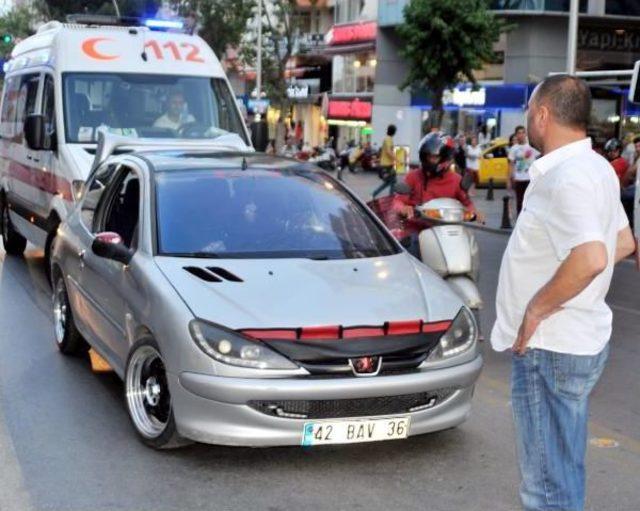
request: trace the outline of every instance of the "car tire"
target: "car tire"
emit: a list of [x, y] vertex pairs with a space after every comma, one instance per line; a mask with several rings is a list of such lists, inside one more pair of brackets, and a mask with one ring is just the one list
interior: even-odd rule
[[5, 250], [8, 254], [16, 256], [22, 255], [26, 247], [27, 242], [25, 238], [16, 231], [11, 222], [9, 211], [8, 203], [5, 197], [0, 198], [0, 212], [1, 216], [0, 220], [1, 224], [2, 238]]
[[44, 252], [44, 258], [45, 272], [47, 280], [53, 288], [52, 276], [51, 271], [51, 251], [55, 238], [57, 231], [57, 225], [48, 235], [45, 243]]
[[88, 351], [89, 346], [78, 330], [75, 323], [63, 277], [60, 271], [56, 271], [55, 280], [53, 284], [53, 304], [54, 332], [56, 344], [60, 352], [65, 355], [82, 355]]
[[133, 426], [140, 440], [146, 445], [155, 449], [169, 449], [181, 447], [192, 443], [178, 435], [164, 364], [158, 345], [151, 336], [145, 336], [134, 344], [130, 352], [126, 365], [124, 381], [124, 394], [127, 410]]

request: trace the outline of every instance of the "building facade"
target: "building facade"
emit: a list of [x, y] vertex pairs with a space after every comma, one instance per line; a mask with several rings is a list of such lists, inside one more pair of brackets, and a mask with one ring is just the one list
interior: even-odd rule
[[[565, 71], [567, 67], [567, 45], [569, 0], [493, 0], [490, 8], [516, 25], [515, 29], [503, 35], [495, 47], [497, 63], [477, 72], [480, 90], [471, 90], [468, 84], [462, 84], [446, 94], [444, 127], [449, 133], [473, 132], [481, 125], [486, 125], [495, 136], [508, 137], [517, 124], [524, 124], [526, 104], [535, 85], [551, 73]], [[423, 133], [423, 127], [430, 113], [430, 101], [427, 91], [416, 93], [402, 92], [397, 88], [406, 75], [406, 65], [397, 54], [401, 44], [394, 29], [403, 21], [403, 9], [409, 0], [380, 0], [378, 11], [378, 65], [376, 73], [372, 124], [374, 140], [381, 139], [387, 124], [394, 121], [398, 124], [400, 139], [412, 148], [412, 156], [416, 157], [416, 145]], [[576, 69], [584, 71], [631, 69], [640, 56], [640, 0], [580, 0], [580, 10]], [[624, 82], [607, 81], [592, 84], [594, 103], [591, 127], [592, 135], [600, 143], [612, 136], [640, 132], [640, 110], [626, 103]]]

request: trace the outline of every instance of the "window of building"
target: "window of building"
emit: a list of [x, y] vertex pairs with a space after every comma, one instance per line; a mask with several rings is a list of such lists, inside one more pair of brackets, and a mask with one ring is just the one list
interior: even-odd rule
[[356, 54], [335, 56], [333, 60], [333, 93], [366, 93], [373, 92], [376, 62], [375, 53], [369, 52]]
[[636, 16], [640, 16], [640, 2], [637, 0], [607, 0], [605, 6], [605, 13], [608, 14], [613, 15]]
[[347, 23], [359, 20], [365, 3], [363, 0], [336, 0], [335, 4], [334, 15], [336, 24]]
[[[490, 3], [490, 8], [496, 10], [519, 10], [542, 11], [550, 11], [569, 12], [570, 0], [492, 0]], [[579, 5], [579, 12], [586, 12], [587, 8], [588, 0], [580, 0]], [[637, 0], [627, 0], [631, 3]]]

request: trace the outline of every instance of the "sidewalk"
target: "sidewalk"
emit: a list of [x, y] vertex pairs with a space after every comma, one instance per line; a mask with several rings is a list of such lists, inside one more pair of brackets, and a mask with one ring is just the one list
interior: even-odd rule
[[[503, 206], [503, 199], [507, 194], [506, 189], [494, 189], [494, 201], [486, 201], [487, 189], [478, 189], [474, 197], [472, 197], [477, 209], [485, 214], [486, 218], [486, 222], [484, 226], [479, 224], [467, 224], [471, 227], [476, 227], [480, 229], [495, 231], [510, 235], [511, 229], [501, 229]], [[363, 200], [367, 202], [371, 200], [371, 193], [382, 183], [374, 172], [352, 174], [345, 170], [343, 175], [344, 183]], [[510, 220], [512, 227], [514, 223], [515, 211], [512, 198], [510, 202], [511, 213]], [[383, 195], [388, 194], [388, 190], [383, 192]]]

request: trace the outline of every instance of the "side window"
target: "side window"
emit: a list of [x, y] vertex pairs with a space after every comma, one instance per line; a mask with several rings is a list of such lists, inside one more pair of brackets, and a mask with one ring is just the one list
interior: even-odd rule
[[14, 135], [14, 130], [16, 118], [17, 106], [17, 102], [19, 94], [20, 84], [20, 78], [15, 76], [6, 79], [4, 89], [2, 105], [2, 110], [0, 116], [0, 135], [4, 138], [12, 138]]
[[103, 196], [113, 178], [116, 173], [116, 165], [111, 164], [103, 167], [97, 170], [93, 177], [89, 182], [82, 201], [81, 212], [82, 221], [86, 227], [91, 232], [96, 232], [98, 228], [95, 219], [96, 212]]
[[140, 200], [140, 183], [137, 175], [129, 169], [125, 169], [114, 184], [115, 193], [109, 195], [109, 201], [104, 210], [103, 223], [103, 231], [109, 231], [114, 232], [120, 235], [125, 246], [132, 248], [137, 247], [137, 241], [138, 223]]
[[43, 92], [43, 101], [42, 112], [45, 117], [45, 131], [46, 133], [45, 148], [52, 148], [52, 137], [56, 131], [55, 106], [55, 92], [53, 77], [47, 74], [45, 77]]
[[20, 76], [20, 88], [18, 93], [17, 108], [17, 117], [14, 130], [14, 135], [19, 143], [23, 139], [23, 134], [24, 122], [28, 114], [36, 113], [37, 105], [37, 96], [40, 74], [29, 74]]

